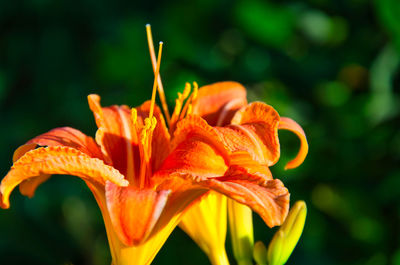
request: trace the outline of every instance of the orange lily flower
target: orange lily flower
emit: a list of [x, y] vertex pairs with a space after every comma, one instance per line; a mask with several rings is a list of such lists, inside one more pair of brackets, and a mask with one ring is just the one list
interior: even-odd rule
[[[216, 264], [220, 265], [229, 263], [226, 257], [225, 249], [227, 201], [222, 199], [215, 199], [223, 195], [211, 193], [204, 194], [202, 199], [193, 204], [183, 217], [180, 226], [201, 248], [208, 256], [212, 264]], [[225, 126], [230, 124], [234, 125], [233, 128], [238, 129], [238, 123], [241, 118], [236, 117], [232, 120], [235, 114], [238, 110], [247, 106], [246, 93], [245, 89], [241, 84], [234, 82], [222, 82], [205, 86], [199, 89], [197, 101], [193, 104], [193, 113], [203, 117], [211, 126]], [[235, 256], [238, 260], [239, 264], [251, 264], [253, 243], [251, 210], [249, 211], [247, 206], [238, 203], [234, 201], [229, 201], [229, 218]], [[287, 164], [286, 169], [297, 167], [304, 161], [308, 151], [308, 145], [304, 132], [298, 124], [289, 118], [276, 118], [276, 113], [272, 111], [268, 114], [273, 117], [270, 121], [271, 131], [271, 136], [265, 143], [276, 152], [272, 155], [265, 155], [260, 148], [259, 157], [264, 157], [265, 161], [259, 161], [265, 166], [270, 166], [274, 164], [279, 157], [279, 142], [277, 138], [278, 129], [285, 129], [290, 130], [296, 134], [300, 138], [301, 144], [300, 150], [296, 158]], [[253, 143], [258, 141], [251, 137], [251, 132], [247, 131], [247, 135], [253, 139]], [[239, 127], [242, 132], [246, 132], [243, 127]], [[197, 220], [206, 220], [201, 223]], [[245, 149], [238, 147], [239, 151]], [[235, 241], [235, 235], [239, 238]], [[242, 114], [236, 114], [240, 117]], [[264, 108], [268, 108], [265, 104]], [[253, 172], [257, 172], [256, 168]]]
[[[69, 127], [57, 128], [32, 139], [15, 151], [11, 169], [2, 181], [0, 187], [2, 208], [10, 207], [9, 196], [13, 189], [19, 184], [21, 193], [31, 197], [39, 185], [55, 174], [64, 174], [77, 176], [84, 180], [96, 199], [102, 213], [104, 220], [114, 265], [137, 264], [149, 264], [179, 221], [185, 209], [194, 201], [210, 190], [214, 190], [250, 207], [260, 215], [269, 226], [280, 225], [288, 213], [289, 193], [280, 181], [272, 178], [267, 166], [276, 161], [279, 156], [279, 148], [276, 131], [280, 119], [278, 114], [271, 107], [261, 103], [250, 104], [236, 113], [233, 119], [235, 124], [224, 127], [211, 127], [203, 118], [191, 114], [195, 108], [193, 104], [196, 100], [200, 103], [205, 97], [197, 97], [197, 89], [189, 96], [188, 88], [178, 97], [176, 109], [169, 120], [166, 113], [169, 131], [160, 110], [155, 104], [156, 87], [162, 93], [159, 71], [162, 46], [160, 45], [159, 54], [155, 71], [155, 80], [153, 88], [152, 100], [132, 109], [126, 106], [101, 107], [99, 95], [88, 95], [88, 101], [98, 127], [95, 139]], [[149, 45], [154, 66], [154, 53]], [[215, 104], [210, 99], [203, 104]], [[227, 108], [226, 117], [231, 114]]]

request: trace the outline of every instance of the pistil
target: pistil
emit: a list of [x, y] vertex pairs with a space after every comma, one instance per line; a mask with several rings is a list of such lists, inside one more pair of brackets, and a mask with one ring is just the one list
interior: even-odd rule
[[158, 84], [158, 90], [160, 99], [166, 120], [168, 125], [170, 125], [170, 116], [168, 108], [162, 83], [160, 73], [156, 74], [156, 65], [157, 65], [154, 47], [150, 24], [147, 24], [146, 27], [147, 37], [150, 54], [153, 70], [157, 80]]

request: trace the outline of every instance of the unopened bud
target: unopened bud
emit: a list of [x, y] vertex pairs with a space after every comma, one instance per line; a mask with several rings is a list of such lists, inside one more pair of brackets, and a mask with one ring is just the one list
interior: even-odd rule
[[230, 199], [228, 201], [228, 208], [229, 224], [231, 233], [232, 245], [235, 258], [238, 264], [252, 264], [253, 251], [254, 243], [253, 228], [252, 215], [252, 210], [247, 206], [239, 203]]
[[304, 226], [307, 212], [307, 208], [304, 201], [298, 201], [291, 209], [285, 221], [280, 228], [276, 233], [273, 238], [269, 245], [268, 250], [268, 265], [282, 265], [286, 263], [294, 249], [301, 236]]

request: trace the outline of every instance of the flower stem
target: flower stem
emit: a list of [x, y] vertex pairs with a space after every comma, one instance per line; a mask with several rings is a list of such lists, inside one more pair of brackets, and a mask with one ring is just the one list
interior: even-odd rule
[[229, 265], [229, 261], [226, 254], [225, 249], [222, 250], [217, 252], [214, 252], [216, 251], [210, 253], [208, 256], [210, 261], [212, 265]]

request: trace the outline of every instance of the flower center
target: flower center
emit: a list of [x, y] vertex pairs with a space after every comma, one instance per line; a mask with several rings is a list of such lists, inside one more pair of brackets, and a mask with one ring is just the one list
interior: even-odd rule
[[[163, 87], [160, 74], [160, 65], [163, 45], [163, 41], [159, 43], [159, 47], [157, 59], [156, 58], [151, 30], [151, 26], [147, 23], [146, 29], [149, 48], [152, 65], [154, 73], [154, 80], [150, 105], [149, 116], [143, 120], [143, 125], [140, 129], [137, 119], [137, 110], [132, 107], [131, 114], [131, 120], [135, 133], [134, 137], [137, 139], [140, 158], [140, 168], [138, 171], [138, 176], [134, 181], [136, 186], [143, 188], [150, 186], [150, 179], [152, 175], [152, 167], [151, 163], [152, 149], [152, 137], [157, 124], [157, 120], [154, 116], [154, 111], [157, 90], [158, 92], [164, 114], [169, 130], [171, 136], [176, 128], [176, 124], [187, 115], [192, 114], [193, 105], [197, 98], [198, 86], [196, 82], [193, 83], [193, 91], [190, 83], [186, 83], [183, 93], [178, 93], [174, 110], [171, 117], [169, 112]], [[134, 168], [129, 170], [135, 172], [136, 172]]]

